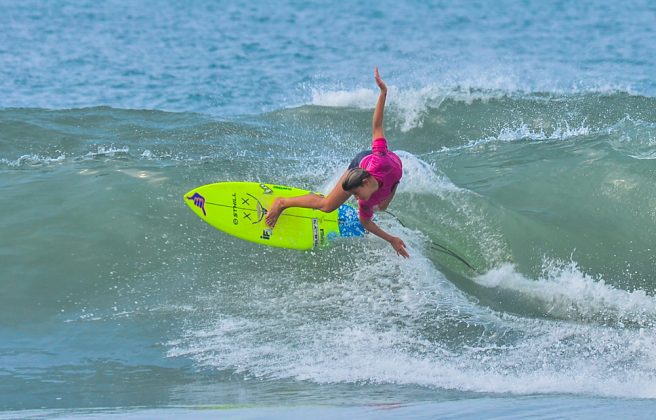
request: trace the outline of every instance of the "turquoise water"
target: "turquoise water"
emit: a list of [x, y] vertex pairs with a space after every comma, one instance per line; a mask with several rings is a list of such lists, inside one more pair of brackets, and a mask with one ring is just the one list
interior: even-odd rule
[[[656, 8], [648, 2], [513, 2], [330, 4], [309, 3], [149, 2], [54, 2], [0, 3], [0, 159], [0, 281], [0, 418], [27, 417], [164, 416], [384, 417], [649, 417], [656, 400], [656, 223], [656, 84], [653, 80]], [[379, 224], [405, 240], [412, 258], [404, 261], [377, 237], [340, 241], [327, 250], [302, 252], [260, 247], [222, 234], [196, 219], [181, 196], [196, 185], [229, 180], [277, 182], [327, 192], [353, 156], [368, 145], [376, 93], [372, 70], [377, 64], [390, 89], [386, 114], [386, 136], [404, 162], [404, 177], [388, 214], [379, 215]], [[469, 261], [475, 271], [433, 245], [444, 245]]]

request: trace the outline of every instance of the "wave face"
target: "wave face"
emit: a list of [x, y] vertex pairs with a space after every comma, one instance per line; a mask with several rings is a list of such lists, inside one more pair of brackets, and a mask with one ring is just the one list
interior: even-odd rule
[[[656, 49], [653, 4], [644, 1], [522, 2], [353, 2], [182, 2], [175, 0], [115, 2], [25, 0], [0, 4], [0, 284], [0, 410], [14, 410], [8, 417], [68, 415], [62, 410], [107, 407], [129, 416], [129, 406], [145, 408], [256, 404], [256, 415], [275, 418], [260, 405], [364, 406], [406, 404], [407, 417], [433, 415], [438, 404], [445, 416], [462, 416], [461, 402], [474, 417], [516, 415], [516, 404], [545, 417], [589, 407], [619, 406], [617, 417], [634, 417], [625, 398], [641, 398], [634, 407], [642, 416], [656, 400], [656, 171]], [[378, 214], [378, 223], [404, 240], [413, 258], [401, 260], [385, 242], [373, 236], [338, 242], [329, 249], [306, 253], [255, 246], [220, 233], [190, 213], [181, 196], [197, 185], [232, 180], [271, 182], [328, 192], [354, 155], [369, 146], [372, 114], [377, 95], [372, 73], [377, 65], [389, 87], [384, 127], [391, 147], [403, 159], [404, 175], [389, 214]], [[425, 409], [412, 403], [433, 402]]]
[[[148, 387], [155, 376], [190, 393], [181, 383], [198, 381], [184, 366], [229, 377], [263, 380], [263, 396], [279, 383], [347, 387], [399, 385], [455, 392], [534, 394], [564, 393], [637, 398], [656, 398], [654, 362], [656, 308], [654, 268], [656, 120], [654, 99], [617, 92], [558, 95], [428, 90], [408, 104], [405, 91], [391, 96], [387, 117], [389, 142], [404, 161], [404, 176], [389, 215], [379, 214], [380, 225], [405, 239], [413, 258], [404, 262], [378, 237], [342, 241], [326, 251], [305, 253], [260, 247], [223, 235], [195, 219], [180, 200], [180, 192], [201, 184], [226, 180], [276, 181], [327, 192], [352, 156], [367, 145], [371, 111], [360, 105], [362, 91], [317, 93], [311, 104], [225, 121], [199, 114], [119, 109], [104, 107], [65, 110], [7, 109], [0, 111], [0, 185], [6, 199], [1, 210], [4, 290], [2, 304], [4, 359], [15, 361], [5, 371], [13, 386], [62, 376], [95, 390], [107, 383], [83, 378], [88, 368], [131, 373], [135, 382]], [[477, 272], [435, 247], [439, 243], [467, 259]], [[24, 325], [33, 337], [17, 339], [16, 325]], [[20, 360], [38, 360], [38, 368], [22, 368]], [[46, 349], [40, 343], [44, 336], [59, 343]]]

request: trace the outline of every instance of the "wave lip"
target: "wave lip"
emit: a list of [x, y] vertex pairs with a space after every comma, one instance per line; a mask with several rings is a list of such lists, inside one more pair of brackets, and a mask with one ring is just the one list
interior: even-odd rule
[[[599, 114], [598, 120], [601, 123], [611, 115], [616, 113], [618, 120], [625, 117], [627, 109], [644, 109], [642, 102], [653, 102], [654, 99], [631, 94], [624, 90], [606, 87], [577, 90], [571, 92], [535, 91], [514, 89], [453, 87], [446, 85], [429, 84], [419, 88], [398, 88], [391, 85], [387, 101], [388, 114], [392, 119], [394, 124], [403, 134], [423, 128], [428, 124], [432, 128], [433, 124], [460, 118], [468, 120], [470, 115], [478, 118], [489, 119], [497, 123], [504, 121], [518, 127], [530, 128], [528, 132], [528, 138], [563, 138], [570, 131], [579, 131], [587, 125], [585, 115], [591, 112]], [[374, 109], [378, 92], [369, 88], [356, 88], [349, 90], [334, 90], [313, 88], [309, 105], [339, 108]]]
[[44, 156], [36, 154], [29, 154], [20, 156], [17, 160], [11, 160], [4, 158], [0, 158], [0, 164], [3, 164], [9, 167], [14, 168], [25, 166], [35, 166], [46, 165], [64, 162], [66, 159], [66, 154], [63, 153], [58, 156], [52, 157]]
[[544, 276], [538, 279], [530, 279], [518, 272], [512, 264], [504, 264], [472, 279], [478, 284], [487, 288], [509, 292], [517, 299], [528, 301], [535, 310], [547, 316], [559, 319], [593, 322], [622, 327], [629, 326], [643, 328], [652, 328], [656, 326], [656, 299], [642, 290], [628, 291], [618, 289], [608, 284], [602, 279], [596, 279], [582, 272], [576, 263], [560, 264], [548, 260], [543, 268]]
[[[55, 164], [60, 164], [69, 161], [91, 160], [101, 157], [117, 158], [129, 156], [130, 150], [128, 146], [119, 147], [113, 146], [98, 146], [96, 150], [87, 152], [86, 154], [71, 158], [66, 153], [62, 153], [57, 156], [46, 156], [38, 154], [29, 154], [20, 156], [18, 159], [12, 160], [4, 158], [0, 158], [0, 164], [3, 164], [10, 168], [14, 168], [36, 166], [44, 166]], [[144, 153], [141, 157], [148, 159], [152, 159], [152, 153]]]

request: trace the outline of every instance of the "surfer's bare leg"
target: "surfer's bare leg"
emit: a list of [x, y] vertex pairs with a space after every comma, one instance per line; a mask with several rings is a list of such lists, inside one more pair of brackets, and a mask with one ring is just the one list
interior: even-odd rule
[[278, 218], [283, 211], [288, 208], [293, 207], [311, 208], [320, 210], [324, 212], [330, 212], [336, 209], [352, 195], [342, 189], [342, 182], [347, 173], [344, 173], [338, 182], [328, 195], [324, 196], [316, 194], [309, 194], [302, 196], [283, 198], [279, 198], [275, 200], [268, 211], [266, 218], [266, 224], [270, 227], [275, 226]]

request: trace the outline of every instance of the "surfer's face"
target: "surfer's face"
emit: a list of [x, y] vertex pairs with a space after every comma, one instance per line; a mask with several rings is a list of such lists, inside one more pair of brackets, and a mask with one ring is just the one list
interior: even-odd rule
[[361, 186], [352, 189], [351, 192], [357, 199], [364, 201], [368, 200], [375, 192], [379, 188], [373, 177], [369, 177], [364, 180]]

